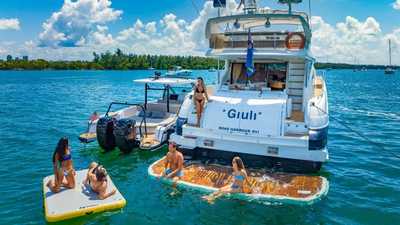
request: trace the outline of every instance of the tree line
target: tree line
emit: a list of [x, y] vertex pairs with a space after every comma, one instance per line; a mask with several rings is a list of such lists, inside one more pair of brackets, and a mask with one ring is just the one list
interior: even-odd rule
[[0, 70], [44, 70], [48, 69], [59, 70], [136, 70], [154, 68], [154, 69], [165, 70], [172, 68], [174, 66], [180, 66], [185, 69], [204, 69], [217, 68], [218, 64], [217, 60], [212, 58], [196, 56], [182, 56], [160, 55], [148, 55], [126, 54], [119, 49], [113, 52], [98, 53], [94, 52], [92, 61], [79, 60], [71, 61], [51, 61], [40, 59], [29, 60], [27, 56], [21, 58], [14, 58], [10, 55], [6, 56], [6, 60], [0, 60]]
[[[93, 53], [93, 60], [91, 61], [80, 60], [70, 61], [51, 61], [40, 59], [29, 60], [27, 56], [23, 56], [22, 58], [14, 58], [10, 55], [6, 56], [6, 60], [0, 60], [0, 70], [134, 70], [154, 68], [160, 70], [166, 70], [171, 68], [174, 66], [180, 66], [185, 69], [204, 69], [217, 68], [218, 64], [217, 59], [197, 56], [182, 56], [160, 55], [147, 55], [127, 54], [118, 49], [115, 52]], [[315, 66], [318, 69], [354, 69], [358, 70], [367, 69], [383, 69], [386, 67], [382, 65], [357, 65], [341, 63], [316, 63]], [[221, 63], [220, 65], [221, 69], [225, 63]]]

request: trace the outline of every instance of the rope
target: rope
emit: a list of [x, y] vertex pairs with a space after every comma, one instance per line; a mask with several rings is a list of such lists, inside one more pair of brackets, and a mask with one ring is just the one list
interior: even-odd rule
[[[341, 120], [329, 115], [329, 119], [330, 118], [335, 121], [339, 124], [346, 128], [350, 131], [356, 134], [363, 139], [369, 143], [369, 144], [374, 146], [378, 148], [387, 152], [393, 156], [399, 159], [400, 159], [400, 156], [390, 151], [384, 147], [384, 144], [376, 142], [372, 140], [368, 137], [362, 133], [354, 129], [346, 123]], [[328, 115], [328, 113], [322, 109], [315, 105], [315, 103], [310, 104], [317, 109], [321, 112], [327, 115]]]

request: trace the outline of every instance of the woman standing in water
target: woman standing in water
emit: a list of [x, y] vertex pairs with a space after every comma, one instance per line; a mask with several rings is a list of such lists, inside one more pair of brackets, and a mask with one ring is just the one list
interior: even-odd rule
[[199, 77], [198, 76], [196, 85], [194, 87], [194, 94], [193, 98], [195, 107], [196, 105], [197, 122], [196, 126], [200, 127], [200, 120], [202, 115], [205, 102], [205, 100], [209, 101], [209, 96], [208, 98], [207, 90], [202, 77]]
[[71, 189], [75, 188], [75, 171], [73, 167], [71, 151], [70, 151], [68, 139], [64, 137], [59, 140], [59, 141], [55, 150], [52, 158], [54, 174], [55, 179], [53, 180], [50, 179], [47, 184], [50, 190], [55, 193], [59, 192], [61, 187], [65, 187], [66, 188]]
[[234, 157], [232, 161], [232, 166], [233, 172], [232, 174], [233, 178], [233, 182], [221, 188], [217, 191], [209, 195], [205, 196], [203, 196], [203, 199], [207, 200], [209, 203], [213, 203], [216, 199], [224, 195], [231, 193], [242, 193], [243, 191], [243, 185], [247, 178], [247, 174], [242, 160], [238, 157]]

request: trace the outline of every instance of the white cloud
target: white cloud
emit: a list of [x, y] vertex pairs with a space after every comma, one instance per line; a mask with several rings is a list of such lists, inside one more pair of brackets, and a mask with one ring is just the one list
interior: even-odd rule
[[0, 20], [0, 30], [20, 30], [20, 24], [19, 19], [14, 18], [10, 19], [6, 19], [2, 18]]
[[[217, 11], [212, 6], [212, 2], [206, 1], [198, 16], [192, 21], [184, 20], [171, 13], [165, 15], [162, 19], [148, 22], [138, 19], [130, 26], [112, 35], [108, 28], [107, 23], [117, 20], [121, 16], [121, 11], [112, 9], [110, 0], [80, 0], [76, 1], [66, 0], [61, 10], [55, 13], [43, 24], [44, 30], [39, 37], [39, 41], [28, 41], [24, 45], [0, 43], [1, 55], [10, 54], [28, 55], [32, 58], [59, 59], [69, 60], [76, 59], [92, 59], [92, 51], [103, 52], [108, 50], [113, 51], [117, 48], [121, 48], [125, 52], [140, 54], [202, 55], [208, 47], [208, 42], [205, 38], [205, 26], [208, 19], [217, 15]], [[393, 58], [396, 64], [400, 64], [400, 58], [398, 53], [400, 44], [400, 27], [388, 33], [383, 32], [378, 21], [371, 17], [363, 21], [350, 16], [343, 21], [336, 24], [328, 24], [322, 17], [314, 16], [312, 20], [313, 35], [312, 42], [312, 51], [317, 60], [322, 61], [377, 64], [387, 64], [387, 41], [391, 38], [393, 45]], [[226, 9], [222, 10], [222, 15], [228, 15], [236, 12], [237, 3], [233, 0], [228, 0]], [[38, 45], [47, 47], [37, 48]]]
[[392, 4], [392, 5], [394, 9], [399, 10], [400, 10], [400, 0], [395, 0], [397, 1]]
[[51, 17], [42, 25], [44, 30], [39, 36], [39, 45], [43, 47], [70, 47], [83, 46], [89, 42], [87, 41], [92, 39], [88, 36], [95, 35], [94, 40], [105, 40], [109, 42], [109, 36], [104, 34], [104, 30], [99, 30], [99, 26], [118, 19], [123, 12], [119, 10], [115, 10], [111, 8], [111, 1], [107, 0], [79, 0], [75, 1], [69, 0], [65, 0], [61, 10], [53, 13]]
[[[119, 47], [127, 51], [132, 51], [136, 53], [155, 54], [189, 55], [203, 55], [208, 43], [204, 34], [206, 22], [209, 18], [217, 16], [217, 10], [212, 7], [212, 2], [206, 1], [197, 18], [192, 21], [187, 21], [180, 19], [175, 15], [171, 13], [166, 15], [160, 20], [157, 22], [153, 21], [145, 24], [141, 20], [137, 20], [133, 26], [121, 31], [115, 39], [118, 41]], [[237, 5], [234, 0], [227, 0], [227, 8], [222, 10], [222, 15], [226, 15], [235, 12]]]
[[[355, 63], [378, 64], [387, 64], [387, 43], [389, 38], [392, 40], [395, 46], [400, 44], [400, 29], [387, 34], [383, 33], [378, 22], [374, 18], [370, 17], [364, 21], [360, 21], [355, 18], [348, 16], [343, 23], [341, 22], [333, 26], [327, 23], [320, 17], [313, 17], [312, 20], [313, 35], [312, 44], [312, 52], [320, 61], [340, 62]], [[394, 57], [397, 53], [394, 50]]]

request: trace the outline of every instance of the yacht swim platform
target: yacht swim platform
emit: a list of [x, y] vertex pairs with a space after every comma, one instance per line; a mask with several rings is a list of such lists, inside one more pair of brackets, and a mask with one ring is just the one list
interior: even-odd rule
[[[320, 199], [328, 193], [329, 185], [327, 179], [321, 176], [309, 176], [296, 174], [282, 173], [275, 173], [252, 169], [247, 169], [248, 173], [248, 179], [244, 186], [244, 193], [232, 194], [229, 196], [234, 199], [259, 202], [266, 202], [308, 205], [312, 204]], [[205, 165], [197, 161], [185, 161], [184, 174], [181, 180], [177, 182], [178, 187], [190, 188], [205, 192], [212, 192], [230, 183], [233, 179], [231, 175], [232, 171], [230, 167], [214, 164]], [[151, 177], [160, 177], [164, 169], [164, 157], [150, 165], [148, 172]], [[171, 183], [171, 179], [162, 179], [164, 182]]]

